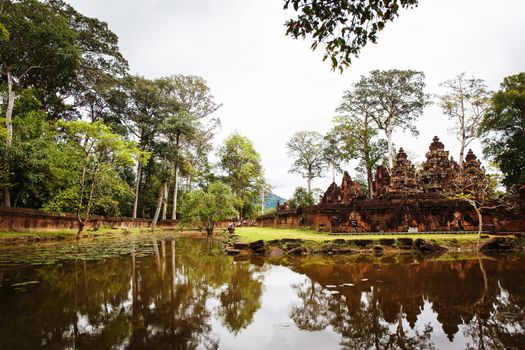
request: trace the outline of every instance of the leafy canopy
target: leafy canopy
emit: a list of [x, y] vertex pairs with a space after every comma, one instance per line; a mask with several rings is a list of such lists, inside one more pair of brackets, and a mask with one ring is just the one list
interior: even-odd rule
[[293, 137], [287, 142], [288, 155], [294, 159], [294, 161], [289, 172], [293, 173], [297, 173], [310, 180], [323, 174], [327, 167], [325, 155], [325, 141], [322, 135], [314, 131], [301, 131], [295, 133]]
[[74, 211], [88, 218], [94, 209], [115, 215], [119, 215], [118, 210], [119, 204], [116, 200], [126, 193], [131, 194], [131, 187], [120, 177], [119, 172], [122, 168], [133, 165], [136, 157], [144, 157], [134, 143], [115, 133], [101, 121], [91, 123], [84, 121], [61, 121], [57, 124], [63, 129], [64, 135], [61, 146], [71, 159], [69, 174], [73, 180], [62, 190], [57, 193], [45, 206], [45, 210], [66, 211]]
[[297, 17], [288, 20], [285, 24], [287, 29], [286, 34], [291, 36], [295, 39], [309, 37], [314, 40], [311, 46], [313, 51], [322, 43], [326, 49], [322, 60], [330, 59], [333, 70], [338, 69], [342, 72], [346, 68], [350, 66], [352, 57], [358, 57], [361, 50], [369, 41], [376, 44], [378, 32], [382, 30], [388, 22], [397, 17], [401, 8], [414, 8], [419, 0], [284, 0], [284, 9], [292, 8], [297, 13]]
[[219, 149], [217, 153], [219, 160], [219, 165], [225, 173], [223, 181], [231, 187], [233, 194], [239, 198], [241, 202], [241, 206], [246, 206], [252, 203], [259, 191], [263, 176], [263, 170], [259, 153], [255, 149], [251, 141], [238, 133], [235, 133], [226, 139], [224, 143]]
[[236, 199], [232, 192], [231, 187], [219, 181], [217, 181], [209, 185], [207, 191], [202, 189], [191, 191], [186, 193], [182, 202], [181, 209], [182, 225], [194, 225], [198, 226], [204, 224], [205, 227], [213, 229], [215, 223], [230, 218], [234, 217], [238, 214], [234, 207]]
[[504, 175], [503, 182], [508, 189], [525, 181], [525, 71], [518, 74], [506, 77], [501, 85], [501, 89], [494, 94], [491, 101], [491, 108], [485, 116], [480, 129], [485, 146], [484, 153], [495, 161]]

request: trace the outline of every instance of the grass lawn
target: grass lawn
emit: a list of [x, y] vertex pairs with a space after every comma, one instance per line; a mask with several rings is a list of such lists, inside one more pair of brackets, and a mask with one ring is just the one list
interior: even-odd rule
[[253, 227], [237, 227], [234, 233], [240, 236], [240, 241], [246, 242], [250, 242], [258, 240], [271, 240], [287, 238], [291, 238], [315, 241], [321, 241], [339, 239], [345, 239], [349, 240], [358, 239], [370, 239], [377, 240], [381, 238], [422, 238], [426, 240], [430, 240], [443, 241], [455, 238], [459, 241], [473, 241], [477, 239], [477, 234], [454, 234], [450, 233], [442, 234], [384, 234], [386, 235], [377, 234], [333, 235], [325, 233], [320, 233], [314, 230], [298, 229], [285, 229]]

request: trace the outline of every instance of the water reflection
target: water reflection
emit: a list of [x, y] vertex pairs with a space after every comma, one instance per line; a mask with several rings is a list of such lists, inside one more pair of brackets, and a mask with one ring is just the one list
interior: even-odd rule
[[316, 257], [282, 260], [271, 264], [260, 259], [233, 259], [224, 255], [213, 241], [181, 240], [172, 241], [152, 240], [152, 256], [142, 257], [132, 246], [131, 255], [99, 261], [70, 261], [55, 265], [36, 267], [0, 267], [0, 349], [68, 348], [91, 349], [121, 348], [136, 349], [296, 348], [399, 349], [520, 349], [525, 342], [525, 258], [517, 256], [460, 259], [424, 259], [408, 255], [381, 258], [351, 257], [328, 258]]
[[[523, 349], [525, 342], [525, 284], [523, 259], [509, 257], [491, 260], [477, 259], [458, 261], [417, 261], [408, 255], [402, 264], [385, 264], [381, 262], [326, 263], [326, 261], [308, 262], [303, 259], [290, 263], [293, 269], [309, 277], [302, 282], [293, 286], [298, 298], [291, 308], [290, 316], [299, 328], [310, 331], [318, 331], [331, 327], [342, 336], [341, 347], [351, 349], [374, 348], [378, 349], [451, 348], [486, 349]], [[439, 339], [439, 333], [445, 333], [447, 340]]]

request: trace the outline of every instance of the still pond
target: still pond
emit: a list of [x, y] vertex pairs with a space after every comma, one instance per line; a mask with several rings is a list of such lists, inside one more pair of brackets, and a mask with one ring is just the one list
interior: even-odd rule
[[447, 255], [424, 257], [408, 254], [389, 256], [287, 257], [276, 260], [261, 258], [236, 259], [224, 255], [218, 241], [175, 238], [166, 234], [153, 237], [138, 236], [29, 246], [0, 248], [0, 349], [302, 349], [525, 349], [525, 256], [518, 254], [494, 256], [480, 255]]

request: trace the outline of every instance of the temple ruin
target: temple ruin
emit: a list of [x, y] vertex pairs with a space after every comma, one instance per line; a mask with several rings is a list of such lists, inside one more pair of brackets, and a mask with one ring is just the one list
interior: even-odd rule
[[[470, 188], [483, 181], [486, 176], [485, 170], [473, 152], [469, 150], [462, 165], [458, 164], [449, 154], [444, 145], [436, 135], [433, 140], [426, 155], [426, 160], [416, 168], [401, 147], [398, 152], [392, 170], [381, 164], [377, 169], [372, 184], [373, 198], [367, 198], [365, 191], [359, 182], [352, 180], [348, 172], [344, 172], [342, 182], [340, 186], [333, 182], [321, 198], [320, 204], [304, 208], [291, 208], [280, 206], [276, 213], [258, 218], [258, 225], [288, 228], [309, 226], [321, 231], [338, 232], [391, 232], [424, 231], [476, 231], [478, 222], [476, 214], [471, 206], [464, 201], [449, 199], [458, 188]], [[518, 190], [517, 206], [512, 210], [501, 208], [483, 211], [485, 231], [503, 231], [512, 232], [525, 230], [525, 184]]]

